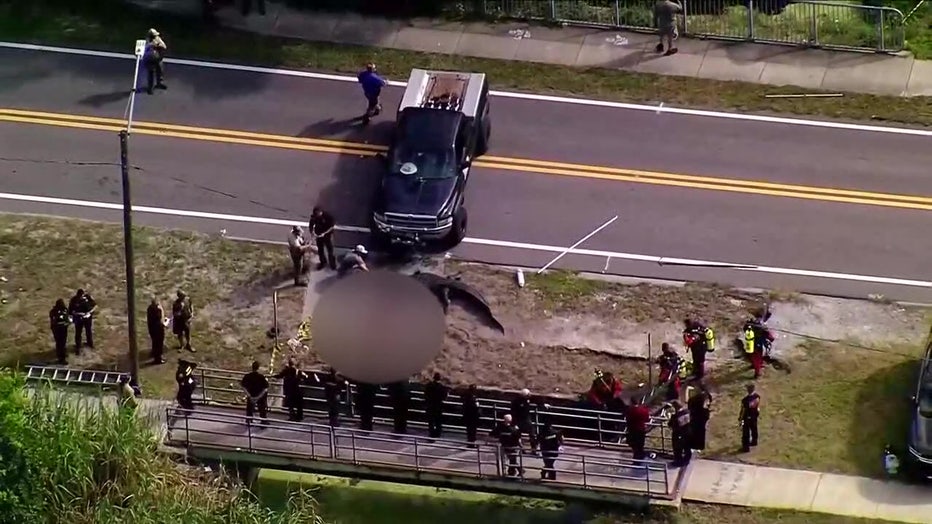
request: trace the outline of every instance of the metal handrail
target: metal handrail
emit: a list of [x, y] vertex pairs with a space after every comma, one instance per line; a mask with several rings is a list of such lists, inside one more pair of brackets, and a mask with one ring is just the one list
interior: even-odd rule
[[[264, 424], [243, 415], [228, 413], [207, 413], [189, 412], [173, 407], [165, 409], [169, 425], [167, 443], [193, 447], [202, 446], [258, 454], [285, 456], [292, 458], [349, 463], [359, 466], [376, 466], [406, 469], [418, 473], [441, 473], [450, 477], [489, 479], [501, 478], [508, 470], [509, 464], [502, 459], [502, 446], [483, 443], [471, 446], [459, 441], [333, 427], [321, 424], [278, 421], [270, 419]], [[560, 453], [557, 459], [557, 480], [541, 480], [549, 484], [582, 487], [586, 489], [644, 493], [650, 495], [669, 496], [669, 473], [666, 464], [660, 461], [594, 456], [598, 451]], [[524, 474], [519, 480], [529, 483], [528, 472], [541, 472], [540, 458], [519, 450], [517, 457]], [[222, 429], [197, 428], [199, 422], [216, 424]], [[270, 435], [268, 430], [278, 430], [291, 437]], [[185, 422], [180, 427], [171, 422], [183, 417]], [[624, 474], [618, 470], [634, 470], [637, 474]]]
[[[543, 418], [550, 417], [563, 422], [553, 424], [553, 428], [568, 432], [576, 432], [578, 436], [567, 436], [567, 440], [573, 442], [583, 442], [600, 446], [612, 446], [624, 441], [626, 433], [624, 414], [607, 411], [561, 406], [552, 406], [544, 412], [536, 406], [532, 406], [532, 422], [540, 428]], [[210, 368], [197, 368], [197, 386], [202, 392], [201, 398], [214, 403], [238, 405], [245, 403], [245, 396], [237, 384], [243, 373], [234, 371]], [[477, 401], [484, 410], [479, 420], [487, 428], [494, 425], [505, 414], [510, 412], [510, 401], [481, 397]], [[304, 391], [305, 411], [317, 416], [327, 416], [326, 402], [323, 398], [323, 386], [305, 384], [301, 387]], [[452, 392], [444, 403], [445, 427], [457, 431], [465, 431], [460, 410], [460, 397]], [[653, 448], [666, 452], [670, 450], [665, 417], [653, 416], [648, 426], [648, 434], [654, 444]], [[356, 419], [355, 405], [352, 401], [356, 392], [355, 385], [348, 383], [341, 396], [341, 414]], [[415, 390], [410, 393], [412, 407], [407, 411], [411, 414], [425, 415], [425, 410], [414, 407], [425, 401], [423, 393]], [[390, 396], [381, 390], [376, 397], [375, 412], [392, 410]], [[282, 400], [284, 396], [273, 391], [281, 388], [281, 381], [269, 377], [270, 387], [269, 398]], [[322, 382], [326, 373], [321, 370], [304, 370], [310, 375], [316, 375]], [[424, 425], [422, 421], [412, 420], [408, 423], [417, 427]], [[389, 418], [376, 416], [375, 421], [386, 422]], [[217, 397], [225, 395], [232, 400], [225, 402]], [[217, 381], [230, 384], [226, 386], [212, 385]], [[590, 432], [594, 438], [586, 437]], [[615, 439], [606, 438], [614, 435]]]

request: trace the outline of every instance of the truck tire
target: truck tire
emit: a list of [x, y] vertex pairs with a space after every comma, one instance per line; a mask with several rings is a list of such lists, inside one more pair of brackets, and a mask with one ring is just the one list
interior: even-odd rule
[[477, 139], [476, 149], [475, 156], [481, 156], [487, 153], [488, 149], [489, 140], [491, 133], [491, 124], [488, 124], [486, 128], [480, 133]]
[[449, 248], [452, 248], [461, 243], [467, 234], [468, 218], [468, 214], [465, 207], [460, 207], [454, 216], [452, 229], [449, 236]]

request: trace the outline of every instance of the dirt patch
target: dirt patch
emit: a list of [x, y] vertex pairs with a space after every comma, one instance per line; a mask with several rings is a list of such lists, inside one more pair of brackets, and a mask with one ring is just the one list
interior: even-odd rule
[[[134, 231], [137, 290], [137, 311], [142, 380], [147, 396], [174, 396], [173, 361], [178, 356], [192, 357], [202, 366], [244, 370], [254, 358], [267, 363], [273, 343], [265, 334], [272, 326], [272, 292], [279, 288], [279, 312], [281, 326], [296, 326], [300, 318], [304, 291], [291, 288], [287, 272], [290, 262], [282, 248], [227, 240], [220, 237], [182, 232], [139, 228]], [[95, 349], [79, 357], [70, 356], [71, 366], [98, 369], [127, 369], [125, 287], [121, 227], [108, 224], [72, 220], [0, 215], [0, 274], [7, 280], [0, 283], [0, 321], [6, 327], [0, 334], [0, 359], [6, 365], [51, 363], [55, 360], [47, 313], [57, 298], [68, 299], [78, 287], [86, 289], [100, 305], [95, 324]], [[194, 301], [196, 314], [191, 335], [197, 354], [178, 353], [174, 340], [167, 340], [166, 358], [170, 362], [161, 366], [147, 366], [150, 347], [143, 314], [152, 296], [157, 296], [168, 310], [177, 289], [184, 289]], [[69, 334], [69, 354], [71, 350], [72, 330]]]

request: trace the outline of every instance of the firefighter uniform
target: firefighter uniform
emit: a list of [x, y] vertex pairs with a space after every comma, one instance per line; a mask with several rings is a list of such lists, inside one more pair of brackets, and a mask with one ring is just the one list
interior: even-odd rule
[[519, 427], [510, 420], [504, 420], [497, 425], [491, 433], [491, 436], [498, 438], [501, 450], [507, 460], [508, 465], [507, 470], [507, 476], [512, 477], [523, 475], [523, 469], [519, 463], [519, 456], [521, 449], [521, 431]]
[[711, 412], [711, 395], [704, 388], [699, 388], [688, 400], [688, 407], [690, 415], [691, 449], [701, 451], [705, 449], [706, 445], [706, 431]]
[[196, 387], [196, 383], [193, 372], [197, 365], [182, 359], [179, 362], [175, 378], [178, 385], [178, 389], [176, 399], [180, 407], [185, 411], [193, 410], [194, 406], [192, 396]]
[[71, 322], [71, 317], [63, 299], [59, 299], [49, 313], [50, 325], [55, 344], [55, 351], [58, 363], [62, 365], [67, 364], [67, 341], [68, 329]]
[[424, 389], [426, 413], [428, 421], [428, 430], [430, 438], [440, 438], [443, 431], [443, 406], [450, 390], [441, 381], [441, 375], [435, 374], [432, 381], [427, 384]]
[[691, 461], [690, 422], [690, 415], [688, 409], [677, 401], [673, 404], [675, 410], [670, 420], [670, 425], [672, 432], [672, 443], [674, 459], [674, 465], [680, 467], [684, 467]]
[[527, 390], [523, 390], [522, 395], [512, 400], [510, 410], [513, 422], [523, 433], [527, 435], [531, 446], [532, 452], [536, 452], [538, 447], [536, 427], [532, 419], [532, 403]]
[[697, 321], [687, 320], [683, 334], [684, 338], [684, 342], [691, 352], [693, 367], [693, 373], [696, 379], [702, 379], [705, 372], [705, 364], [706, 354], [715, 351], [715, 335], [713, 329]]
[[560, 449], [563, 444], [563, 437], [561, 432], [553, 429], [548, 421], [544, 426], [539, 436], [539, 441], [543, 462], [543, 467], [541, 471], [541, 479], [556, 480], [556, 471], [554, 466], [559, 454]]

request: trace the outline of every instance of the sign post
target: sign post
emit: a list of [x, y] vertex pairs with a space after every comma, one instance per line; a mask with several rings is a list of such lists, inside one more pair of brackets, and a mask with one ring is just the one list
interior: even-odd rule
[[138, 81], [140, 66], [146, 50], [146, 40], [136, 40], [134, 53], [135, 59], [135, 66], [133, 82], [133, 87], [131, 91], [128, 111], [127, 116], [127, 122], [126, 133], [131, 133], [132, 122], [134, 110], [134, 105], [138, 87]]

